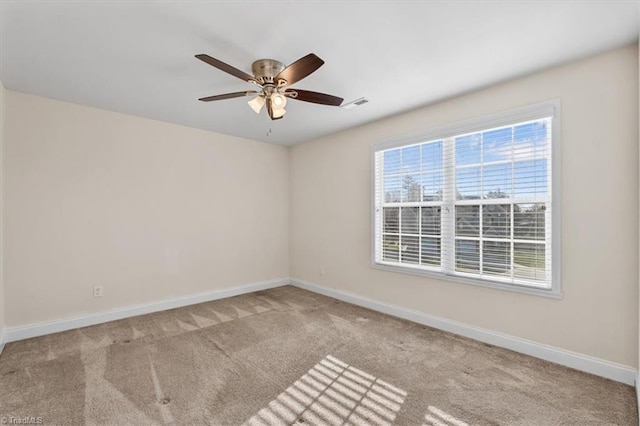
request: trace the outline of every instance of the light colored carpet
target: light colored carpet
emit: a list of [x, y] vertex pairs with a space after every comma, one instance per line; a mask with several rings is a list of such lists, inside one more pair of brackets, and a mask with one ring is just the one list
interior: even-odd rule
[[625, 385], [368, 310], [289, 286], [7, 344], [0, 358], [0, 416], [41, 417], [45, 424], [102, 424], [106, 425], [197, 424], [230, 425], [312, 424], [431, 425], [637, 425], [637, 417], [634, 388]]

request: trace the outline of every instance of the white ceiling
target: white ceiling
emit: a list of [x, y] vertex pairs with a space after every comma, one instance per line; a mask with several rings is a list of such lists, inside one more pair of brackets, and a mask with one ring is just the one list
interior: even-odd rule
[[[639, 1], [478, 1], [368, 2], [254, 1], [250, 2], [52, 1], [1, 1], [0, 6], [0, 79], [8, 89], [267, 142], [289, 145], [308, 140], [552, 66], [638, 41]], [[205, 53], [250, 73], [253, 59], [274, 58], [288, 64], [312, 51], [326, 61], [325, 65], [294, 87], [337, 95], [348, 101], [364, 96], [371, 102], [351, 110], [290, 101], [285, 119], [272, 122], [264, 112], [257, 116], [242, 98], [206, 103], [196, 101], [200, 97], [255, 88], [194, 58], [194, 54]]]

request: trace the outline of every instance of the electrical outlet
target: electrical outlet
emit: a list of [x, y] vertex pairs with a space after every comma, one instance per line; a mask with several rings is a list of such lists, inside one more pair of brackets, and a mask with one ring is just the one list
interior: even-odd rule
[[325, 275], [325, 270], [323, 266], [321, 266], [320, 269], [320, 275]]
[[93, 296], [94, 298], [103, 297], [103, 286], [99, 285], [98, 286], [94, 286], [93, 292]]

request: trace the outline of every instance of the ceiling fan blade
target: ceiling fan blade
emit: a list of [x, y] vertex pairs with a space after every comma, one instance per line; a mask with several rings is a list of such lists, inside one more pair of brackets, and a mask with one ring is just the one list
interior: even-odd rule
[[218, 95], [200, 98], [199, 100], [205, 102], [221, 100], [247, 96], [258, 93], [257, 91], [245, 91], [241, 92], [237, 92]]
[[314, 54], [310, 53], [291, 64], [277, 75], [274, 80], [278, 86], [286, 86], [294, 84], [311, 74], [323, 65], [324, 61]]
[[245, 81], [254, 83], [259, 84], [252, 75], [250, 75], [234, 67], [212, 57], [208, 55], [204, 54], [199, 54], [194, 56], [207, 64], [208, 64], [236, 77]]
[[319, 104], [326, 105], [335, 106], [339, 106], [343, 103], [343, 99], [335, 96], [317, 92], [305, 90], [297, 89], [292, 89], [291, 91], [285, 92], [285, 94], [293, 92], [297, 92], [297, 96], [290, 96], [292, 99]]

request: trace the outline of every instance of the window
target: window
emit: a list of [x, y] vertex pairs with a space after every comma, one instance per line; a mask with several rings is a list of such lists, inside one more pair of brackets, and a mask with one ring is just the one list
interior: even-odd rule
[[558, 162], [557, 137], [557, 101], [534, 106], [454, 126], [404, 141], [394, 141], [374, 146], [374, 237], [373, 260], [374, 266], [405, 272], [439, 276], [467, 282], [534, 293], [559, 296], [558, 232], [554, 209], [559, 176], [552, 173], [554, 162]]

